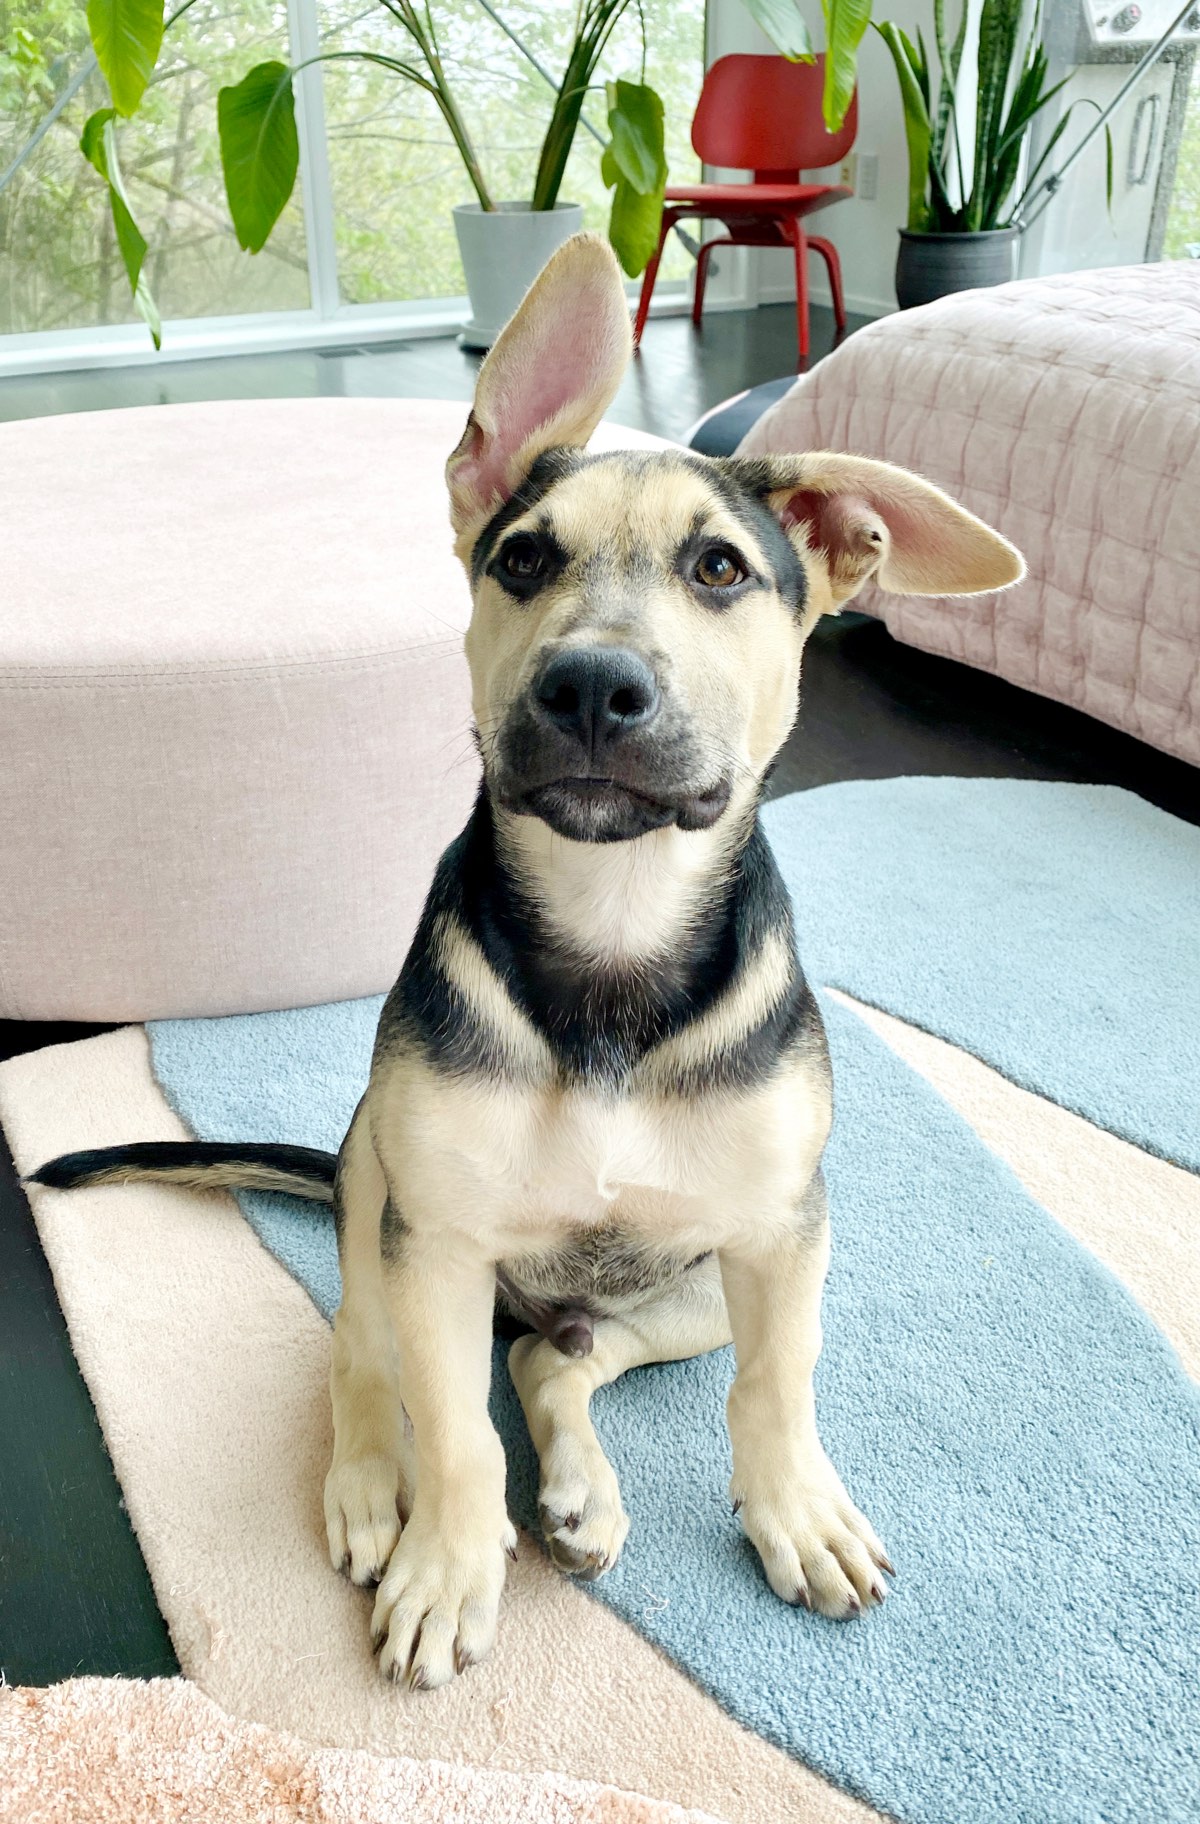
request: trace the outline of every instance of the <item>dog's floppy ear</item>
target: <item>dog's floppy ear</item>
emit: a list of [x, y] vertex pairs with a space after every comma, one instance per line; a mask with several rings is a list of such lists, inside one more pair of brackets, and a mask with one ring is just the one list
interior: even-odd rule
[[606, 241], [589, 232], [570, 238], [550, 259], [494, 345], [481, 368], [468, 426], [446, 469], [453, 527], [460, 534], [508, 500], [539, 454], [555, 445], [584, 445], [617, 391], [632, 349], [629, 310], [617, 262]]
[[770, 506], [796, 546], [824, 566], [831, 600], [815, 608], [837, 611], [870, 579], [889, 592], [919, 595], [962, 595], [992, 592], [1017, 583], [1026, 572], [1023, 557], [1011, 544], [926, 479], [891, 464], [845, 454], [825, 453], [746, 459], [733, 463], [740, 476]]

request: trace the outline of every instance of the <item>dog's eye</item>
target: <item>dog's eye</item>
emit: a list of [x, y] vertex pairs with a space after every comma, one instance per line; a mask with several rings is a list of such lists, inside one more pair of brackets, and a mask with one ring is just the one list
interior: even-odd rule
[[736, 553], [731, 548], [724, 546], [714, 546], [702, 553], [695, 566], [694, 574], [696, 581], [706, 588], [726, 589], [744, 580], [747, 573]]
[[520, 583], [527, 583], [538, 579], [544, 572], [545, 560], [539, 545], [531, 536], [518, 535], [507, 542], [500, 555], [500, 569], [507, 578]]

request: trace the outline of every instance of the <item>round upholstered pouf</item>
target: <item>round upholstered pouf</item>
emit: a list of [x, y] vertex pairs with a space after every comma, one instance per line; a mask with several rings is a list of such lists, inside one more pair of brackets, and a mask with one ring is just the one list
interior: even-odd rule
[[[469, 592], [452, 548], [442, 468], [466, 421], [463, 402], [317, 399], [203, 404], [55, 417], [0, 426], [0, 1017], [119, 1021], [258, 1010], [368, 994], [388, 987], [399, 969], [439, 852], [464, 821], [477, 784], [463, 643]], [[640, 434], [603, 426], [598, 443], [648, 445]]]

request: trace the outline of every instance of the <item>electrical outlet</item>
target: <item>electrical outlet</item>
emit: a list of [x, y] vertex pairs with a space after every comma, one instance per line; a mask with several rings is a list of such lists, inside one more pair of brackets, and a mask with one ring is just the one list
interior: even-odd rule
[[858, 160], [856, 153], [850, 152], [842, 161], [839, 173], [839, 181], [841, 185], [855, 192]]
[[857, 198], [867, 201], [874, 200], [878, 197], [878, 179], [879, 155], [875, 153], [861, 153], [854, 156], [857, 166], [857, 183], [855, 187]]

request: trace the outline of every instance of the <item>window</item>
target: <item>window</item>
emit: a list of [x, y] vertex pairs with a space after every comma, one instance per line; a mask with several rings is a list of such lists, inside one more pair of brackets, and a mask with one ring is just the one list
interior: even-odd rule
[[[443, 122], [425, 94], [378, 66], [341, 62], [324, 66], [317, 78], [326, 126], [316, 154], [302, 133], [301, 182], [264, 252], [254, 258], [239, 251], [225, 205], [216, 134], [216, 90], [262, 59], [362, 46], [404, 55], [403, 29], [373, 0], [293, 0], [291, 11], [281, 0], [200, 0], [168, 35], [153, 87], [138, 117], [120, 129], [122, 163], [134, 212], [150, 245], [146, 269], [165, 321], [312, 311], [314, 339], [326, 318], [356, 306], [386, 307], [458, 298], [465, 290], [449, 211], [472, 195]], [[100, 184], [77, 152], [81, 125], [108, 98], [89, 51], [80, 0], [0, 0], [0, 176], [15, 165], [0, 198], [0, 334], [93, 329], [137, 323]], [[550, 88], [477, 0], [431, 0], [445, 58], [497, 197], [528, 197], [550, 106]], [[703, 72], [704, 0], [644, 0], [648, 44], [647, 77], [665, 99], [672, 173], [696, 174], [688, 132]], [[575, 10], [573, 0], [496, 0], [495, 10], [552, 74], [562, 71]], [[584, 204], [587, 224], [603, 228], [608, 210], [596, 140], [581, 125], [561, 195]], [[642, 56], [636, 8], [631, 8], [606, 56], [604, 74], [637, 73]], [[683, 278], [691, 262], [673, 245], [664, 261], [663, 278]], [[603, 131], [604, 97], [597, 92], [584, 112]], [[329, 214], [319, 225], [305, 221], [305, 189], [313, 215]]]
[[[287, 44], [287, 8], [267, 0], [244, 0], [240, 6], [197, 4], [167, 36], [154, 85], [137, 117], [121, 130], [121, 159], [133, 211], [150, 246], [146, 272], [164, 317], [188, 318], [304, 308], [310, 303], [302, 203], [294, 196], [265, 253], [253, 261], [238, 249], [225, 205], [216, 130], [216, 89]], [[77, 150], [80, 131], [91, 112], [109, 101], [91, 55], [79, 0], [25, 0], [7, 8], [0, 2], [0, 170], [9, 165], [66, 94], [67, 103], [0, 194], [0, 333], [137, 323], [101, 183]]]
[[1200, 84], [1194, 71], [1179, 139], [1175, 177], [1167, 213], [1164, 246], [1164, 258], [1200, 258]]

